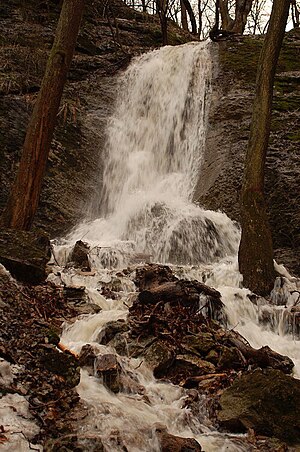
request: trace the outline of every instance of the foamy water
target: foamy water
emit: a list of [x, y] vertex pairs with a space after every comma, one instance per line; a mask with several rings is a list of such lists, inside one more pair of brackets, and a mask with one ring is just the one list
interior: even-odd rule
[[[97, 337], [109, 320], [126, 319], [135, 290], [134, 279], [136, 263], [144, 261], [170, 263], [178, 277], [200, 280], [221, 291], [230, 325], [246, 337], [253, 347], [268, 345], [275, 350], [292, 358], [296, 364], [295, 375], [300, 376], [300, 349], [292, 334], [286, 334], [284, 308], [278, 305], [272, 326], [260, 323], [261, 310], [274, 308], [253, 304], [247, 296], [251, 293], [242, 286], [242, 279], [237, 268], [237, 253], [240, 236], [239, 227], [224, 214], [205, 210], [191, 202], [204, 152], [211, 85], [212, 67], [208, 44], [192, 43], [177, 47], [168, 47], [148, 53], [134, 60], [120, 80], [117, 106], [108, 126], [107, 154], [104, 159], [103, 191], [99, 195], [102, 212], [98, 219], [80, 225], [54, 249], [56, 263], [60, 265], [49, 278], [55, 282], [71, 286], [85, 286], [88, 299], [102, 308], [100, 313], [83, 317], [64, 329], [61, 341], [78, 354], [85, 343], [93, 344], [99, 353], [116, 351], [97, 343]], [[144, 390], [140, 392], [114, 394], [106, 389], [96, 377], [82, 371], [78, 392], [90, 407], [89, 415], [81, 427], [82, 431], [100, 435], [108, 451], [120, 451], [124, 444], [130, 452], [160, 450], [155, 428], [162, 425], [172, 434], [197, 439], [205, 451], [244, 451], [248, 450], [238, 437], [219, 434], [210, 423], [203, 400], [199, 400], [197, 414], [185, 407], [186, 390], [173, 385], [156, 381], [144, 362], [128, 357], [118, 357], [121, 368]], [[85, 276], [72, 269], [64, 269], [76, 240], [83, 240], [90, 245], [89, 259], [94, 275]], [[103, 283], [111, 285], [118, 282], [118, 299], [106, 299], [99, 291]], [[288, 304], [292, 289], [298, 282], [285, 278], [286, 294], [281, 294]], [[129, 265], [131, 269], [126, 276], [118, 271]], [[277, 300], [280, 292], [276, 289], [272, 299]]]

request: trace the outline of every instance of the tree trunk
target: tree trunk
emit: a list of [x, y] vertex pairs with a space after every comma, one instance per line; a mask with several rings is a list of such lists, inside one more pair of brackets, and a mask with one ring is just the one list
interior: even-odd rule
[[79, 29], [84, 6], [84, 0], [64, 0], [56, 32], [54, 43], [50, 53], [42, 83], [28, 126], [19, 167], [12, 188], [7, 205], [1, 217], [1, 223], [7, 227], [23, 230], [30, 229], [38, 205], [43, 177], [45, 170], [63, 89], [71, 62]]
[[231, 28], [231, 31], [236, 33], [243, 34], [244, 31], [246, 26], [248, 16], [251, 10], [252, 6], [253, 0], [236, 0], [235, 17], [234, 21]]
[[187, 14], [185, 6], [183, 2], [183, 0], [180, 0], [181, 16], [181, 23], [182, 27], [185, 31], [189, 31], [188, 30]]
[[222, 30], [228, 31], [232, 29], [231, 28], [234, 22], [229, 13], [228, 0], [219, 0], [219, 6], [221, 18], [221, 26]]
[[197, 26], [195, 16], [190, 2], [188, 1], [190, 0], [182, 0], [188, 14], [190, 19], [192, 30], [192, 34], [196, 35], [197, 33]]
[[253, 107], [251, 127], [246, 159], [241, 200], [241, 216], [242, 234], [239, 252], [239, 267], [244, 279], [243, 285], [259, 295], [267, 295], [273, 287], [275, 276], [273, 261], [273, 252], [272, 239], [267, 217], [264, 196], [264, 170], [270, 130], [271, 112], [274, 79], [276, 66], [282, 43], [289, 10], [289, 0], [274, 0], [268, 29], [259, 59], [256, 83], [256, 90]]
[[164, 45], [168, 45], [168, 41], [167, 22], [168, 2], [168, 0], [158, 0], [158, 6], [159, 10], [158, 12], [160, 20], [162, 36], [162, 44]]

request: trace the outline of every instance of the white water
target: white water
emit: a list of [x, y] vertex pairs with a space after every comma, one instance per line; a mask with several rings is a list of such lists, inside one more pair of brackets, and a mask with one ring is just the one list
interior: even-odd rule
[[[108, 321], [125, 318], [135, 290], [133, 282], [135, 263], [145, 260], [174, 264], [174, 270], [180, 277], [197, 279], [221, 290], [230, 323], [256, 347], [268, 344], [272, 348], [293, 358], [296, 364], [296, 375], [300, 375], [300, 351], [292, 335], [283, 335], [283, 310], [280, 306], [272, 329], [259, 323], [260, 312], [268, 307], [254, 306], [247, 296], [250, 292], [242, 288], [241, 277], [237, 270], [236, 257], [239, 240], [239, 229], [225, 214], [205, 210], [191, 202], [203, 156], [210, 93], [211, 61], [207, 44], [194, 43], [178, 47], [167, 47], [142, 56], [133, 62], [120, 81], [117, 106], [109, 124], [107, 149], [101, 201], [103, 207], [102, 218], [80, 225], [55, 251], [56, 261], [62, 266], [66, 264], [70, 251], [76, 240], [82, 239], [90, 244], [89, 261], [96, 275], [87, 277], [71, 269], [55, 271], [50, 277], [54, 282], [78, 286], [84, 285], [90, 301], [99, 305], [103, 310], [98, 314], [83, 317], [63, 331], [62, 342], [78, 353], [85, 343], [93, 343], [99, 352], [112, 350], [96, 343], [98, 335]], [[184, 406], [187, 395], [184, 390], [169, 384], [157, 382], [144, 364], [129, 358], [119, 357], [120, 365], [142, 390], [113, 394], [106, 389], [97, 378], [83, 371], [78, 391], [80, 395], [90, 406], [90, 414], [81, 428], [83, 433], [88, 432], [100, 435], [108, 451], [120, 451], [124, 443], [130, 452], [145, 451], [159, 451], [158, 439], [155, 434], [157, 424], [165, 426], [169, 432], [179, 436], [196, 438], [206, 451], [238, 451], [247, 450], [240, 439], [218, 434], [212, 427], [206, 415], [203, 401], [199, 402], [197, 416]], [[98, 291], [104, 284], [118, 285], [118, 298], [114, 300], [104, 298]], [[132, 269], [127, 276], [117, 272], [129, 264]], [[291, 295], [288, 289], [284, 295], [287, 303]], [[288, 282], [294, 287], [298, 282]]]

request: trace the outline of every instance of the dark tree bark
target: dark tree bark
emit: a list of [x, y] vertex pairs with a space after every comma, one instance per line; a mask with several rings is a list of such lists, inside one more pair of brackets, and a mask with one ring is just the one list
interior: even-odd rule
[[239, 252], [239, 267], [244, 279], [244, 286], [261, 295], [267, 295], [273, 287], [275, 276], [273, 261], [273, 252], [272, 239], [267, 217], [264, 196], [264, 172], [270, 129], [272, 99], [273, 95], [273, 86], [276, 67], [284, 35], [289, 9], [289, 0], [274, 0], [269, 25], [260, 56], [258, 66], [256, 84], [256, 91], [254, 100], [250, 133], [246, 158], [241, 200], [241, 216], [242, 234]]
[[162, 44], [167, 46], [168, 42], [167, 21], [168, 4], [168, 0], [157, 0], [158, 10], [158, 12], [160, 20], [162, 36]]
[[220, 8], [220, 12], [222, 25], [222, 30], [232, 32], [232, 33], [243, 34], [246, 26], [248, 16], [251, 10], [253, 0], [236, 0], [235, 5], [235, 15], [234, 19], [230, 16], [228, 0], [220, 0], [219, 4]]
[[54, 130], [61, 97], [73, 55], [84, 6], [84, 0], [64, 0], [56, 32], [54, 43], [50, 53], [40, 90], [28, 126], [19, 167], [12, 188], [7, 205], [2, 215], [0, 222], [7, 227], [22, 230], [30, 230], [38, 205], [42, 183]]
[[234, 24], [233, 22], [232, 27], [230, 31], [235, 32], [233, 33], [243, 34], [246, 26], [248, 16], [251, 10], [252, 6], [253, 0], [236, 0], [235, 15]]
[[183, 2], [183, 0], [180, 0], [181, 16], [181, 23], [182, 27], [185, 31], [189, 31], [188, 30], [187, 13], [186, 8]]
[[219, 0], [219, 6], [221, 18], [221, 26], [222, 30], [228, 31], [232, 28], [234, 21], [231, 17], [229, 13], [229, 11], [228, 0]]
[[192, 34], [196, 35], [197, 33], [197, 26], [195, 17], [191, 4], [189, 0], [182, 0], [183, 3], [189, 16], [191, 24], [192, 30]]

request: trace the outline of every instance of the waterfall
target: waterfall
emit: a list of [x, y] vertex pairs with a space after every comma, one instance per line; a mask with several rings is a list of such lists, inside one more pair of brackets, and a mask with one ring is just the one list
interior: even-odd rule
[[[101, 215], [95, 220], [81, 224], [59, 245], [55, 247], [55, 262], [62, 265], [48, 277], [50, 281], [67, 286], [84, 286], [88, 300], [101, 307], [101, 312], [79, 318], [74, 324], [65, 326], [61, 340], [68, 347], [78, 353], [86, 343], [92, 344], [100, 353], [115, 353], [114, 349], [96, 342], [107, 322], [127, 318], [128, 307], [136, 289], [133, 283], [135, 264], [144, 260], [171, 264], [177, 277], [198, 280], [218, 289], [222, 295], [230, 325], [246, 337], [255, 348], [265, 345], [291, 357], [296, 364], [296, 375], [300, 376], [300, 351], [293, 337], [282, 328], [281, 313], [275, 316], [274, 326], [260, 323], [265, 306], [254, 305], [248, 298], [250, 292], [241, 286], [242, 278], [237, 269], [237, 252], [240, 236], [238, 226], [223, 213], [205, 210], [191, 202], [204, 153], [211, 87], [212, 65], [208, 45], [204, 43], [190, 43], [182, 46], [162, 48], [136, 58], [120, 78], [115, 109], [108, 125], [106, 152], [104, 158], [103, 191], [99, 196]], [[156, 452], [161, 449], [154, 428], [163, 424], [172, 435], [196, 438], [207, 452], [225, 451], [240, 452], [250, 450], [237, 438], [219, 433], [213, 428], [201, 401], [196, 415], [185, 407], [186, 396], [185, 389], [163, 382], [156, 381], [148, 368], [141, 360], [118, 356], [124, 371], [144, 390], [143, 394], [111, 393], [97, 378], [83, 371], [78, 389], [79, 396], [89, 405], [89, 413], [82, 423], [80, 433], [99, 435], [107, 451], [117, 452], [122, 450]], [[89, 259], [93, 272], [84, 274], [71, 267], [63, 269], [75, 241], [82, 239], [90, 245]], [[105, 298], [100, 292], [103, 286], [111, 287], [115, 284], [119, 285], [116, 299]], [[291, 291], [277, 297], [284, 304]], [[118, 271], [129, 264], [130, 268], [123, 272]], [[278, 306], [278, 313], [284, 309]]]
[[154, 261], [184, 264], [194, 264], [216, 260], [235, 253], [238, 245], [240, 231], [224, 214], [205, 210], [191, 203], [204, 152], [211, 86], [212, 63], [207, 43], [190, 43], [180, 47], [166, 47], [136, 58], [120, 80], [115, 111], [109, 122], [107, 133], [108, 137], [104, 162], [103, 189], [100, 198], [102, 217], [92, 222], [81, 225], [69, 238], [72, 242], [83, 237], [97, 248], [97, 258], [104, 266], [121, 266], [125, 264], [124, 255], [133, 257], [142, 254]]

